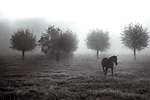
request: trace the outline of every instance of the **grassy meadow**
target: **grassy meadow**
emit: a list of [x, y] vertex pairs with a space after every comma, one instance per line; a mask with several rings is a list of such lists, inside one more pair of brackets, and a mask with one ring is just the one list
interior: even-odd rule
[[111, 69], [108, 70], [107, 76], [104, 75], [101, 64], [101, 60], [104, 56], [100, 55], [99, 60], [96, 60], [96, 56], [79, 55], [75, 55], [72, 59], [66, 59], [62, 60], [61, 58], [59, 63], [54, 60], [50, 60], [49, 57], [42, 55], [34, 55], [32, 56], [26, 56], [25, 60], [22, 60], [20, 56], [0, 56], [0, 100], [149, 100], [150, 98], [150, 56], [146, 56], [138, 57], [137, 61], [133, 61], [132, 55], [128, 56], [124, 56], [122, 55], [118, 56], [118, 65], [114, 67], [114, 76], [111, 76]]

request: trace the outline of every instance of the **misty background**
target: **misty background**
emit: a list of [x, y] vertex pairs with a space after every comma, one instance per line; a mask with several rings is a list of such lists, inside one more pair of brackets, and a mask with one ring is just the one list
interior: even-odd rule
[[[78, 48], [75, 54], [89, 54], [91, 53], [96, 55], [96, 52], [87, 48], [85, 42], [86, 37], [89, 31], [93, 29], [101, 29], [105, 31], [109, 31], [110, 43], [110, 49], [103, 53], [108, 53], [112, 55], [127, 54], [133, 54], [133, 51], [127, 48], [122, 44], [120, 31], [124, 28], [125, 24], [129, 24], [130, 22], [135, 23], [140, 23], [144, 27], [148, 28], [149, 33], [150, 31], [150, 16], [149, 9], [150, 11], [149, 1], [147, 0], [104, 0], [76, 0], [41, 0], [35, 1], [37, 0], [12, 0], [14, 1], [4, 0], [6, 1], [1, 1], [0, 6], [0, 55], [6, 55], [21, 54], [21, 52], [16, 51], [9, 48], [10, 46], [10, 38], [12, 34], [20, 28], [24, 29], [29, 28], [30, 31], [33, 31], [33, 33], [36, 37], [37, 41], [41, 38], [42, 33], [46, 33], [46, 30], [50, 24], [63, 30], [70, 29], [77, 34], [79, 41]], [[142, 55], [149, 54], [150, 46], [150, 42], [148, 46], [143, 51], [137, 52], [137, 55], [142, 54]], [[30, 52], [28, 53], [37, 54], [42, 54], [40, 46], [35, 48], [34, 52]]]

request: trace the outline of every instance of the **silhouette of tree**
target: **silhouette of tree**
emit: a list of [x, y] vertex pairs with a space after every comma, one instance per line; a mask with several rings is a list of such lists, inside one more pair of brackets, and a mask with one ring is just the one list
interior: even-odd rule
[[136, 50], [140, 51], [141, 50], [145, 48], [146, 46], [147, 48], [149, 38], [149, 34], [148, 36], [149, 32], [148, 33], [147, 28], [143, 28], [142, 25], [138, 24], [134, 24], [134, 26], [131, 22], [129, 25], [124, 27], [124, 29], [121, 34], [122, 35], [121, 40], [124, 45], [130, 49], [134, 51], [134, 60], [136, 60]]
[[58, 45], [60, 50], [68, 55], [73, 53], [77, 48], [78, 40], [76, 36], [72, 31], [68, 29], [69, 30], [64, 31], [62, 35], [61, 33], [59, 40], [58, 41]]
[[109, 33], [108, 31], [104, 32], [102, 30], [96, 29], [97, 30], [94, 29], [88, 32], [90, 33], [88, 34], [86, 40], [86, 44], [89, 49], [96, 50], [97, 54], [97, 58], [98, 60], [99, 51], [104, 52], [102, 51], [106, 51], [109, 47], [110, 46], [109, 39], [109, 35], [108, 37]]
[[33, 34], [33, 33], [30, 32], [29, 29], [26, 29], [25, 31], [22, 29], [18, 29], [18, 31], [17, 32], [13, 32], [15, 33], [11, 36], [10, 41], [11, 47], [9, 47], [15, 50], [22, 51], [22, 58], [24, 59], [25, 52], [31, 51], [35, 48], [36, 44], [36, 38]]
[[43, 33], [39, 41], [38, 42], [40, 43], [41, 47], [41, 51], [46, 54], [50, 55], [54, 55], [54, 54], [58, 49], [58, 47], [57, 42], [60, 37], [60, 34], [63, 32], [58, 28], [53, 27], [55, 26], [49, 26], [47, 30], [47, 33]]
[[48, 33], [42, 34], [42, 35], [39, 41], [38, 41], [42, 47], [42, 52], [46, 54], [50, 54], [52, 56], [57, 55], [57, 58], [59, 53], [63, 53], [70, 54], [77, 49], [77, 43], [78, 43], [76, 35], [70, 30], [69, 29], [63, 32], [62, 31], [61, 29], [57, 28], [56, 28], [53, 26], [49, 26], [47, 32]]

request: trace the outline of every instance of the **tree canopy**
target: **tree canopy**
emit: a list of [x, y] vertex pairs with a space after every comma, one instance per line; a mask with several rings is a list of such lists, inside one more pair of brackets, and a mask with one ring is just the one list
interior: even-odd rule
[[141, 50], [145, 48], [146, 46], [147, 48], [149, 38], [149, 34], [148, 36], [149, 32], [148, 33], [147, 28], [143, 28], [141, 24], [134, 24], [134, 25], [131, 23], [126, 26], [124, 28], [121, 34], [122, 35], [121, 40], [124, 45], [130, 49], [134, 51], [134, 58], [136, 61], [136, 50], [140, 51]]
[[39, 41], [38, 41], [40, 44], [42, 48], [42, 52], [46, 54], [54, 56], [52, 55], [54, 55], [58, 52], [65, 53], [71, 53], [77, 49], [78, 40], [77, 39], [76, 35], [70, 30], [69, 29], [63, 32], [61, 29], [57, 28], [56, 28], [53, 26], [49, 26], [47, 30], [47, 33], [43, 33]]
[[10, 41], [11, 47], [9, 47], [15, 50], [22, 51], [22, 56], [24, 59], [24, 53], [30, 51], [34, 50], [34, 49], [36, 45], [36, 38], [33, 34], [29, 29], [24, 30], [22, 29], [18, 29], [18, 31], [17, 32], [13, 32], [15, 33], [11, 36]]
[[64, 31], [62, 35], [61, 33], [59, 40], [58, 41], [59, 49], [64, 52], [69, 53], [70, 53], [76, 50], [77, 49], [78, 41], [77, 37], [76, 36], [72, 31], [68, 29], [69, 30]]
[[49, 26], [47, 30], [47, 33], [43, 33], [39, 41], [37, 42], [39, 42], [41, 47], [41, 51], [46, 54], [50, 54], [50, 55], [54, 54], [54, 52], [58, 50], [57, 40], [60, 38], [60, 34], [63, 32], [58, 28], [53, 27], [55, 26]]
[[97, 29], [96, 30], [94, 29], [88, 32], [90, 33], [87, 35], [86, 42], [87, 48], [94, 50], [98, 51], [97, 52], [97, 59], [98, 57], [98, 52], [101, 51], [101, 52], [106, 51], [109, 47], [110, 43], [109, 42], [109, 32], [108, 31], [104, 32], [103, 30]]

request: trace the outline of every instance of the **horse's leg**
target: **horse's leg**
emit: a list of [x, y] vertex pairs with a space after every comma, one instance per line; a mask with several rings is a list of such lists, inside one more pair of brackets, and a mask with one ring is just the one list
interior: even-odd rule
[[111, 68], [112, 75], [113, 77], [113, 68]]
[[107, 73], [108, 68], [106, 66], [105, 76]]
[[103, 66], [103, 71], [105, 76], [105, 70]]

